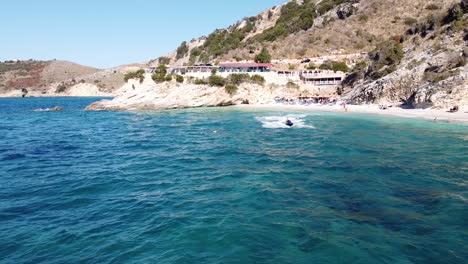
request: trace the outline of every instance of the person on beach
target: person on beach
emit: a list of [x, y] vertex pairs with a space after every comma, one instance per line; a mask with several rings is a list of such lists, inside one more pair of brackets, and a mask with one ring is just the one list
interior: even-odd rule
[[345, 112], [348, 112], [348, 110], [346, 106], [346, 101], [343, 101], [342, 105]]

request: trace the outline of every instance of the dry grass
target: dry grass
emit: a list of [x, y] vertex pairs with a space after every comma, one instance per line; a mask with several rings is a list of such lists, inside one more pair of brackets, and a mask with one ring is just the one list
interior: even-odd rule
[[[338, 50], [343, 50], [347, 53], [354, 53], [372, 50], [376, 44], [393, 36], [402, 34], [409, 28], [405, 23], [405, 18], [413, 18], [417, 20], [423, 19], [432, 14], [436, 15], [444, 11], [458, 0], [433, 1], [421, 0], [361, 0], [358, 6], [358, 11], [350, 17], [345, 20], [333, 19], [324, 26], [317, 24], [309, 30], [300, 32], [279, 40], [273, 43], [262, 43], [267, 46], [274, 58], [293, 59], [304, 57], [311, 57], [330, 54], [330, 52]], [[253, 57], [245, 47], [231, 52], [223, 59], [226, 60], [236, 57], [244, 59], [252, 59]], [[439, 9], [424, 8], [430, 5], [437, 5]], [[325, 16], [334, 16], [333, 11]], [[260, 43], [255, 46], [263, 46]], [[365, 16], [365, 21], [361, 18]]]

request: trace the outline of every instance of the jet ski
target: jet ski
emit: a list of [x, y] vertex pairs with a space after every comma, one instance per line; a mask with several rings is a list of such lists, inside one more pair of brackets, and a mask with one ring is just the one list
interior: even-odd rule
[[285, 124], [286, 126], [291, 127], [295, 124], [290, 120], [288, 118]]

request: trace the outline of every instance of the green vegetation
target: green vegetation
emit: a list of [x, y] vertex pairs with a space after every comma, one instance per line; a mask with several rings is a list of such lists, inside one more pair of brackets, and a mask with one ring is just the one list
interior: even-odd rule
[[265, 81], [266, 82], [263, 76], [257, 74], [253, 75], [250, 76], [249, 74], [245, 73], [242, 73], [238, 74], [230, 74], [227, 78], [227, 83], [237, 85], [237, 86], [243, 83], [251, 83], [260, 85], [264, 85]]
[[[194, 64], [198, 62], [207, 63], [215, 58], [225, 55], [232, 50], [240, 48], [246, 48], [250, 45], [260, 42], [272, 42], [276, 40], [301, 31], [310, 29], [313, 25], [317, 12], [325, 12], [343, 3], [351, 2], [353, 0], [324, 0], [316, 7], [314, 1], [310, 0], [305, 0], [302, 4], [298, 4], [296, 1], [292, 1], [281, 7], [280, 15], [274, 26], [251, 38], [246, 40], [247, 35], [256, 30], [257, 17], [252, 17], [244, 19], [246, 25], [240, 29], [237, 25], [226, 30], [218, 29], [207, 36], [206, 40], [202, 46], [194, 48], [190, 51], [189, 64]], [[189, 51], [185, 42], [177, 50], [177, 59], [184, 58]], [[268, 17], [273, 18], [273, 12], [270, 11]]]
[[427, 5], [425, 9], [428, 10], [438, 10], [439, 8], [439, 6], [435, 4], [431, 4]]
[[184, 77], [180, 75], [176, 75], [175, 78], [176, 78], [176, 82], [181, 83], [185, 82], [184, 81]]
[[202, 54], [203, 50], [199, 47], [196, 47], [194, 48], [190, 51], [189, 64], [192, 65], [196, 62], [197, 58]]
[[466, 28], [468, 28], [468, 16], [464, 15], [468, 13], [468, 4], [462, 2], [454, 5], [450, 8], [444, 16], [437, 16], [431, 15], [421, 20], [417, 23], [412, 24], [410, 29], [407, 30], [406, 35], [414, 35], [418, 34], [424, 38], [431, 32], [435, 31], [437, 35], [441, 33], [435, 30], [445, 25], [449, 26], [448, 29], [452, 31], [457, 32], [464, 30], [466, 33]]
[[165, 76], [165, 81], [168, 82], [172, 81], [173, 77], [171, 74], [169, 74]]
[[264, 85], [266, 81], [264, 77], [260, 75], [256, 74], [250, 77], [250, 81], [255, 84], [262, 85]]
[[299, 85], [294, 82], [290, 80], [291, 81], [288, 81], [287, 85], [286, 83], [287, 88], [292, 89], [298, 89], [300, 88]]
[[170, 64], [171, 59], [167, 57], [162, 56], [164, 57], [159, 57], [158, 60], [159, 64], [167, 65]]
[[271, 61], [271, 56], [268, 50], [264, 47], [258, 55], [256, 55], [255, 60], [255, 62], [260, 63], [270, 63]]
[[227, 93], [232, 96], [233, 95], [238, 92], [238, 86], [234, 84], [230, 84], [232, 83], [225, 85], [225, 89], [226, 93]]
[[217, 86], [221, 87], [225, 85], [227, 80], [222, 77], [217, 75], [211, 75], [208, 79], [208, 84], [211, 86]]
[[187, 42], [185, 41], [181, 43], [181, 44], [177, 49], [176, 54], [176, 58], [177, 60], [182, 58], [186, 56], [189, 50], [188, 45], [187, 47]]
[[310, 62], [308, 66], [306, 68], [309, 70], [313, 70], [319, 68], [312, 62]]
[[249, 74], [243, 73], [241, 74], [230, 74], [228, 77], [228, 82], [233, 84], [236, 85], [240, 85], [242, 83], [247, 82], [250, 78]]
[[358, 18], [358, 20], [363, 22], [367, 22], [368, 20], [369, 19], [367, 15], [362, 14], [362, 16], [361, 14]]
[[443, 24], [449, 24], [457, 21], [461, 21], [464, 15], [464, 14], [468, 13], [468, 4], [465, 2], [463, 1], [457, 4], [456, 4], [449, 9], [446, 16], [442, 19]]
[[272, 42], [278, 39], [300, 31], [310, 29], [313, 25], [315, 17], [316, 10], [315, 5], [312, 1], [307, 0], [301, 5], [294, 1], [287, 4], [282, 7], [280, 16], [275, 25], [275, 26], [268, 29], [254, 38], [254, 40], [265, 41]]
[[404, 24], [408, 26], [411, 26], [417, 23], [417, 20], [414, 18], [410, 17], [406, 17], [404, 20]]
[[202, 79], [195, 79], [194, 84], [199, 85], [207, 85], [220, 87], [224, 87], [225, 91], [232, 96], [238, 91], [238, 87], [243, 83], [250, 83], [260, 85], [264, 85], [265, 81], [264, 77], [260, 75], [254, 75], [250, 76], [249, 74], [245, 73], [239, 74], [231, 74], [226, 78], [216, 75], [212, 75], [208, 78], [208, 82]]
[[153, 81], [155, 81], [157, 83], [161, 83], [165, 81], [166, 81], [167, 67], [165, 65], [161, 65], [157, 67], [155, 72], [152, 76]]
[[243, 45], [242, 41], [244, 40], [248, 33], [252, 32], [255, 28], [256, 17], [252, 17], [247, 19], [247, 25], [242, 28], [238, 28], [227, 30], [216, 30], [208, 36], [203, 46], [197, 48], [192, 50], [190, 56], [190, 62], [194, 64], [197, 60], [205, 63], [209, 62], [210, 58], [218, 57], [227, 53], [231, 50], [239, 48]]
[[317, 7], [317, 12], [321, 15], [322, 15], [331, 10], [337, 6], [344, 3], [351, 2], [353, 1], [351, 0], [322, 0]]
[[255, 38], [256, 40], [272, 42], [280, 38], [287, 36], [289, 33], [284, 24], [278, 24], [275, 26], [267, 29], [262, 33], [256, 36]]
[[194, 84], [199, 85], [206, 85], [208, 84], [205, 80], [197, 78], [194, 80]]
[[141, 69], [134, 72], [130, 72], [126, 74], [125, 74], [124, 78], [125, 82], [128, 82], [128, 80], [133, 79], [138, 79], [140, 82], [141, 83], [144, 81], [145, 77], [144, 78], [145, 71], [142, 69]]
[[345, 62], [339, 62], [335, 61], [327, 60], [319, 67], [322, 70], [332, 70], [335, 72], [339, 72], [337, 71], [343, 72], [347, 72], [350, 70]]
[[404, 56], [404, 52], [400, 43], [390, 40], [381, 43], [377, 45], [376, 49], [369, 54], [370, 58], [372, 62], [368, 74], [369, 77], [373, 79], [378, 79], [396, 70], [396, 66], [400, 63]]
[[445, 80], [460, 73], [459, 70], [454, 70], [442, 69], [434, 71], [426, 69], [425, 73], [424, 74], [424, 79], [426, 82], [433, 83], [437, 83]]
[[57, 87], [55, 92], [58, 93], [66, 92], [64, 91], [67, 89], [67, 85], [63, 84], [65, 83], [60, 83]]
[[[60, 93], [64, 92], [71, 87], [77, 84], [77, 81], [75, 79], [71, 79], [73, 80], [66, 82], [62, 82], [57, 86], [55, 91], [56, 93]], [[96, 81], [95, 83], [97, 84]], [[99, 84], [98, 86], [100, 86]]]

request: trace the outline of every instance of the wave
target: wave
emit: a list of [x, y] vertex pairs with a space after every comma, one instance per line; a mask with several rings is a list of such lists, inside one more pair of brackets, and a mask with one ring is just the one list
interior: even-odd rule
[[256, 117], [257, 120], [261, 122], [263, 127], [266, 128], [270, 128], [275, 129], [280, 128], [292, 128], [286, 125], [286, 120], [291, 120], [294, 124], [293, 128], [302, 128], [315, 129], [314, 125], [309, 125], [305, 124], [305, 120], [303, 119], [307, 117], [307, 115], [287, 115], [283, 116], [272, 116], [260, 117]]

